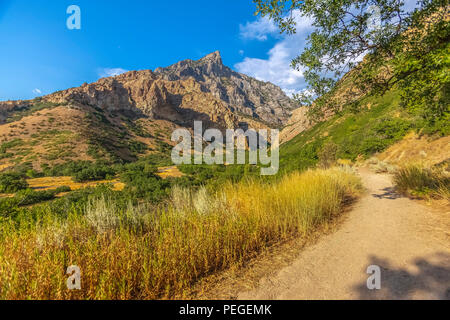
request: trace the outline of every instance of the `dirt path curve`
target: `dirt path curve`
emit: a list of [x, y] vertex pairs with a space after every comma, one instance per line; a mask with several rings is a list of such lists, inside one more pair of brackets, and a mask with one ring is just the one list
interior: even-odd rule
[[[279, 271], [276, 275], [262, 279], [255, 290], [239, 294], [238, 299], [450, 299], [450, 213], [435, 210], [406, 198], [395, 195], [389, 176], [373, 174], [362, 170], [361, 176], [367, 192], [351, 211], [337, 231], [320, 239], [317, 243], [303, 250], [291, 265]], [[366, 282], [369, 276], [366, 272], [369, 265], [378, 265], [381, 269], [381, 290], [368, 290]]]

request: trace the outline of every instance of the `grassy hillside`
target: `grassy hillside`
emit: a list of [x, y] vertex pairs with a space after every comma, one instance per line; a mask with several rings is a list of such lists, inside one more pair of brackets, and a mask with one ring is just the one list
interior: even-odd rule
[[381, 96], [367, 96], [360, 99], [357, 103], [357, 108], [344, 108], [344, 112], [334, 115], [331, 119], [319, 123], [310, 129], [303, 132], [282, 146], [280, 152], [280, 162], [282, 170], [286, 172], [296, 169], [306, 168], [318, 164], [321, 150], [327, 145], [331, 144], [335, 145], [337, 159], [346, 159], [350, 160], [365, 159], [376, 153], [381, 152], [402, 139], [409, 132], [414, 131], [420, 134], [429, 134], [437, 138], [449, 134], [449, 125], [444, 121], [430, 126], [419, 116], [413, 114], [402, 108], [399, 90], [395, 88], [390, 90]]
[[7, 168], [20, 171], [27, 170], [33, 170], [37, 172], [46, 172], [50, 168], [69, 163], [75, 160], [94, 161], [102, 161], [110, 164], [117, 163], [132, 162], [143, 156], [151, 154], [160, 154], [167, 150], [170, 142], [170, 134], [176, 126], [167, 121], [159, 120], [153, 120], [130, 113], [109, 112], [97, 107], [72, 104], [68, 103], [56, 104], [38, 98], [27, 102], [24, 106], [12, 108], [6, 116], [4, 121], [0, 121], [0, 170]]

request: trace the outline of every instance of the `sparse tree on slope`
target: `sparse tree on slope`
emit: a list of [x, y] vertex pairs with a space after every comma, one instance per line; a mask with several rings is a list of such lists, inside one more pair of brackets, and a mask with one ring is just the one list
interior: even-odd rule
[[[307, 38], [307, 46], [301, 54], [292, 61], [292, 67], [303, 71], [308, 84], [307, 93], [296, 96], [302, 103], [311, 106], [311, 115], [319, 116], [324, 105], [337, 110], [341, 107], [337, 101], [333, 101], [331, 92], [336, 86], [336, 81], [353, 68], [352, 82], [361, 93], [372, 93], [381, 94], [397, 83], [403, 91], [403, 104], [411, 109], [421, 109], [424, 116], [435, 120], [448, 117], [448, 98], [445, 93], [449, 83], [445, 70], [448, 70], [449, 14], [449, 0], [419, 0], [414, 10], [406, 11], [403, 0], [278, 0], [255, 0], [258, 14], [272, 18], [283, 33], [292, 34], [296, 32], [296, 18], [300, 15], [311, 20], [315, 31]], [[432, 82], [420, 71], [430, 72], [437, 69]], [[417, 87], [417, 83], [428, 84], [422, 89], [422, 84]]]

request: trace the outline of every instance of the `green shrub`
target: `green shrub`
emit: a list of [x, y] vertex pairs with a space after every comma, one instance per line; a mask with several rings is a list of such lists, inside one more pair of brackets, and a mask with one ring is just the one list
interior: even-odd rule
[[30, 169], [26, 171], [26, 176], [29, 178], [38, 178], [43, 176], [43, 174], [38, 172], [37, 171], [33, 169]]
[[145, 153], [148, 149], [148, 147], [146, 144], [139, 141], [136, 141], [132, 140], [134, 141], [129, 141], [128, 145], [131, 152], [135, 154], [141, 154]]
[[4, 143], [0, 145], [0, 154], [4, 154], [6, 153], [8, 149], [23, 145], [24, 143], [22, 139], [15, 139]]
[[333, 142], [329, 142], [324, 145], [322, 149], [319, 153], [318, 155], [319, 159], [319, 166], [322, 168], [329, 168], [336, 163], [337, 158], [338, 146]]
[[34, 204], [54, 199], [56, 194], [60, 193], [55, 190], [36, 191], [31, 189], [25, 189], [27, 190], [22, 190], [16, 193], [15, 197], [14, 198], [17, 202], [18, 207], [19, 206], [25, 206]]
[[59, 187], [55, 190], [57, 195], [59, 193], [70, 192], [71, 190], [72, 189], [68, 186], [62, 186], [60, 187]]
[[116, 173], [115, 167], [105, 162], [99, 162], [101, 161], [95, 163], [90, 161], [70, 161], [65, 163], [56, 165], [51, 168], [47, 165], [43, 165], [42, 168], [45, 176], [72, 176], [76, 182], [80, 182], [100, 180], [113, 178]]
[[402, 192], [403, 194], [421, 197], [427, 196], [448, 198], [450, 191], [450, 177], [444, 170], [437, 168], [428, 168], [418, 165], [411, 165], [400, 169], [394, 174], [394, 182], [398, 191]]
[[30, 115], [34, 113], [37, 113], [42, 110], [47, 109], [52, 109], [58, 106], [62, 105], [63, 104], [53, 103], [48, 101], [38, 100], [35, 99], [32, 104], [29, 105], [21, 108], [15, 108], [14, 113], [7, 120], [8, 123], [19, 121], [23, 118]]
[[110, 179], [115, 175], [115, 171], [109, 166], [103, 165], [97, 165], [99, 166], [94, 166], [86, 168], [83, 169], [75, 174], [74, 179], [77, 182], [93, 181], [97, 180]]
[[29, 221], [32, 225], [49, 217], [49, 214], [61, 218], [67, 218], [71, 212], [83, 212], [83, 211], [90, 198], [97, 198], [104, 196], [115, 200], [116, 204], [125, 209], [129, 203], [129, 200], [125, 198], [123, 194], [112, 190], [109, 185], [102, 184], [96, 187], [91, 187], [73, 191], [61, 198], [54, 198], [58, 193], [71, 191], [67, 186], [60, 187], [54, 190], [38, 191], [28, 189], [22, 191], [11, 198], [6, 198], [0, 199], [0, 217], [7, 217], [15, 221]]
[[171, 181], [163, 179], [156, 175], [157, 168], [141, 163], [139, 164], [131, 164], [126, 168], [128, 169], [121, 174], [121, 179], [126, 185], [124, 192], [126, 197], [130, 199], [144, 199], [151, 202], [157, 202], [168, 196], [171, 184]]
[[21, 190], [26, 189], [28, 188], [28, 184], [26, 180], [22, 174], [15, 172], [8, 172], [0, 175], [0, 193], [14, 193]]

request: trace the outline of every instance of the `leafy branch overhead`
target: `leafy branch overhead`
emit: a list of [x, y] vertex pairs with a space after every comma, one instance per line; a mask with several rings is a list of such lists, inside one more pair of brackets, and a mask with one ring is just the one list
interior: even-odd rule
[[[426, 80], [419, 70], [448, 70], [448, 49], [449, 31], [448, 14], [449, 6], [447, 0], [419, 0], [414, 10], [407, 11], [403, 1], [399, 0], [309, 0], [302, 1], [294, 0], [254, 0], [257, 7], [256, 13], [270, 18], [279, 26], [281, 33], [292, 34], [296, 32], [296, 17], [311, 19], [314, 30], [307, 39], [307, 46], [292, 62], [292, 67], [303, 72], [308, 85], [304, 93], [296, 96], [302, 103], [311, 106], [311, 114], [317, 116], [325, 106], [336, 111], [341, 109], [340, 101], [335, 101], [330, 93], [340, 83], [338, 79], [351, 70], [352, 83], [361, 95], [368, 93], [382, 94], [397, 83], [403, 91], [404, 105], [413, 109], [430, 109], [422, 112], [427, 118], [440, 119], [449, 113], [443, 106], [445, 105], [443, 88], [448, 87], [448, 76], [437, 75], [437, 82], [433, 81], [433, 88], [427, 87], [422, 90], [410, 86], [418, 80]], [[348, 98], [344, 101], [353, 101], [356, 92], [348, 91]], [[444, 58], [440, 59], [431, 55], [439, 51]], [[416, 104], [420, 100], [421, 106]]]

